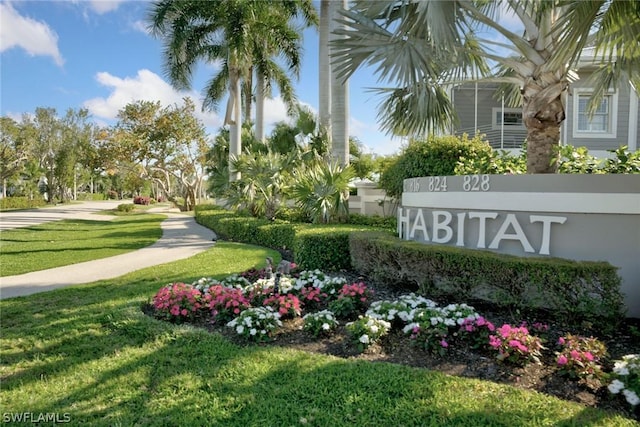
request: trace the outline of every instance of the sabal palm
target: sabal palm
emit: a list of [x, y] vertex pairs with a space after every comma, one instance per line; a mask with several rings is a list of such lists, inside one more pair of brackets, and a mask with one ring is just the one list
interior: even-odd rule
[[242, 178], [231, 185], [226, 199], [230, 205], [236, 208], [248, 207], [254, 216], [274, 219], [279, 208], [284, 205], [287, 191], [291, 183], [291, 176], [288, 171], [292, 168], [292, 164], [296, 159], [296, 155], [286, 155], [270, 151], [266, 153], [246, 153], [238, 157], [232, 158], [234, 168], [241, 173]]
[[[475, 64], [477, 70], [484, 71], [483, 59], [496, 64], [496, 71], [488, 76], [494, 80], [512, 84], [522, 92], [523, 120], [527, 129], [527, 168], [530, 173], [555, 172], [556, 164], [553, 160], [559, 143], [560, 126], [565, 117], [563, 98], [571, 83], [574, 70], [585, 47], [592, 46], [595, 50], [592, 106], [596, 106], [610, 87], [624, 78], [630, 79], [636, 88], [640, 87], [640, 3], [621, 0], [555, 0], [543, 1], [531, 0], [473, 1], [469, 0], [447, 1], [424, 0], [401, 2], [371, 2], [356, 1], [353, 9], [344, 13], [349, 31], [340, 32], [345, 38], [336, 42], [339, 47], [338, 66], [343, 76], [348, 76], [364, 63], [377, 64], [380, 77], [395, 80], [402, 88], [385, 90], [389, 96], [381, 106], [382, 126], [388, 131], [423, 132], [430, 128], [447, 126], [452, 115], [451, 103], [442, 86], [447, 83], [459, 83], [471, 74], [468, 64]], [[525, 28], [522, 34], [513, 32], [499, 22], [499, 12], [511, 12]], [[499, 33], [507, 42], [475, 39], [476, 30], [483, 27]], [[492, 53], [491, 48], [509, 49], [513, 56]], [[509, 71], [499, 76], [497, 70]]]
[[354, 176], [352, 169], [348, 166], [343, 166], [334, 161], [329, 163], [321, 159], [320, 160], [297, 170], [295, 182], [292, 188], [292, 195], [300, 209], [306, 213], [314, 223], [326, 223], [343, 220], [348, 217], [349, 210], [348, 206], [349, 182]]

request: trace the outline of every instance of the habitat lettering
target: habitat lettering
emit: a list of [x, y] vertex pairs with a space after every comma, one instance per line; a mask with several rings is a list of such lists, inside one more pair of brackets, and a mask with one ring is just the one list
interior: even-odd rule
[[[528, 215], [527, 221], [520, 221], [514, 213], [504, 213], [480, 211], [474, 211], [454, 213], [443, 210], [431, 210], [420, 208], [398, 208], [398, 236], [406, 240], [423, 240], [427, 242], [446, 244], [455, 243], [456, 246], [483, 249], [498, 249], [502, 241], [514, 241], [520, 244], [524, 252], [550, 256], [550, 245], [554, 224], [564, 224], [568, 218], [561, 216], [537, 215]], [[477, 229], [477, 233], [467, 232], [472, 225]], [[535, 248], [530, 242], [540, 242], [539, 247]], [[489, 233], [488, 229], [495, 229], [497, 225], [496, 233]]]

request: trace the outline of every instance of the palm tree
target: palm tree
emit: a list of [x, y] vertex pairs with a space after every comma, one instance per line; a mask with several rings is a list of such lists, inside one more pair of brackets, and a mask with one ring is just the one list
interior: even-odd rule
[[[203, 91], [204, 97], [203, 108], [215, 111], [223, 96], [228, 93], [224, 124], [230, 127], [230, 155], [238, 156], [242, 153], [240, 128], [241, 118], [241, 80], [250, 80], [256, 60], [261, 73], [279, 76], [276, 80], [285, 94], [292, 93], [284, 70], [274, 71], [276, 62], [266, 60], [275, 53], [281, 53], [276, 46], [286, 49], [285, 57], [293, 55], [292, 64], [299, 63], [299, 37], [291, 28], [288, 19], [295, 14], [282, 12], [298, 6], [304, 11], [308, 0], [284, 0], [276, 2], [249, 0], [202, 1], [196, 0], [161, 0], [153, 4], [149, 16], [151, 33], [163, 39], [165, 44], [164, 57], [166, 72], [173, 86], [179, 89], [189, 89], [195, 68], [199, 61], [223, 63], [219, 71], [207, 83]], [[230, 180], [240, 177], [230, 165]], [[293, 99], [292, 95], [284, 95], [285, 99]]]
[[320, 7], [319, 47], [318, 51], [319, 53], [318, 61], [319, 65], [319, 129], [321, 134], [326, 134], [330, 139], [331, 131], [331, 70], [329, 50], [329, 39], [331, 15], [332, 10], [330, 9], [331, 0], [320, 0]]
[[[271, 14], [259, 22], [261, 28], [255, 32], [262, 36], [255, 41], [255, 57], [254, 66], [256, 74], [256, 138], [260, 141], [264, 141], [265, 137], [264, 128], [264, 104], [265, 98], [271, 97], [272, 82], [276, 83], [279, 89], [281, 97], [291, 114], [297, 106], [297, 99], [290, 78], [274, 58], [279, 58], [286, 63], [288, 71], [297, 79], [299, 75], [301, 60], [301, 35], [304, 28], [318, 24], [317, 14], [310, 0], [290, 0], [271, 3]], [[299, 26], [295, 27], [289, 24], [297, 20], [301, 21]]]
[[[349, 164], [349, 137], [348, 133], [349, 109], [349, 89], [348, 80], [340, 80], [336, 72], [331, 72], [331, 118], [332, 122], [331, 131], [331, 148], [332, 158], [344, 167]], [[331, 1], [332, 16], [339, 17], [339, 10], [344, 10], [347, 6], [347, 0], [335, 1]], [[332, 22], [333, 29], [344, 28], [345, 23], [334, 19]], [[331, 42], [338, 40], [340, 37], [336, 31], [332, 31], [330, 38]]]
[[[521, 93], [523, 120], [527, 129], [527, 169], [529, 173], [555, 173], [561, 123], [565, 117], [563, 100], [576, 76], [574, 72], [586, 47], [592, 47], [595, 53], [592, 65], [596, 71], [592, 74], [594, 93], [590, 102], [591, 111], [596, 110], [607, 91], [623, 79], [629, 79], [637, 90], [640, 86], [640, 3], [621, 0], [551, 0], [542, 2], [531, 0], [502, 0], [491, 2], [425, 0], [400, 2], [372, 2], [356, 1], [352, 9], [344, 12], [342, 21], [348, 30], [335, 30], [344, 38], [336, 41], [338, 68], [341, 77], [346, 78], [364, 63], [377, 64], [380, 76], [400, 83], [402, 87], [379, 91], [388, 96], [381, 106], [382, 126], [389, 132], [404, 131], [418, 133], [437, 128], [447, 128], [452, 116], [452, 107], [443, 85], [455, 83], [480, 75], [509, 84]], [[513, 15], [523, 27], [522, 34], [511, 30], [500, 22], [499, 15], [506, 12]], [[502, 41], [477, 39], [477, 29], [488, 29], [502, 36]], [[494, 64], [494, 73], [486, 74], [485, 60]], [[491, 48], [508, 49], [512, 55], [497, 54]]]

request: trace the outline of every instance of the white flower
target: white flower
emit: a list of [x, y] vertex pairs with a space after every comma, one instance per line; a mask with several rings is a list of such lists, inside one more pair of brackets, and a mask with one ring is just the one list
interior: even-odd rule
[[456, 322], [452, 319], [448, 318], [444, 320], [444, 324], [448, 326], [455, 326]]
[[252, 335], [252, 336], [256, 334], [257, 332], [258, 331], [254, 328], [253, 327], [250, 331], [250, 335]]
[[322, 325], [322, 329], [325, 330], [330, 330], [330, 325], [327, 323], [323, 323]]
[[244, 330], [244, 326], [240, 325], [238, 326], [237, 326], [236, 330], [238, 334], [242, 334]]
[[626, 376], [629, 375], [629, 371], [625, 364], [624, 366], [619, 366], [614, 367], [613, 371], [617, 374], [622, 376]]
[[624, 389], [625, 385], [620, 381], [616, 379], [612, 381], [612, 382], [608, 387], [609, 391], [614, 394], [618, 394], [620, 391]]
[[371, 333], [376, 334], [379, 330], [378, 326], [374, 325], [370, 325], [369, 328], [371, 332]]
[[633, 391], [628, 389], [624, 389], [622, 392], [626, 398], [627, 402], [633, 406], [640, 404], [640, 399], [637, 394]]
[[367, 334], [363, 334], [359, 339], [360, 342], [366, 344], [370, 342], [369, 336]]

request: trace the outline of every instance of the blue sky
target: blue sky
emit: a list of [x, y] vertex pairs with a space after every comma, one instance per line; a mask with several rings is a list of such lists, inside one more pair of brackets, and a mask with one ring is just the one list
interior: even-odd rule
[[[164, 76], [162, 65], [162, 42], [147, 34], [145, 21], [150, 3], [146, 1], [66, 0], [62, 1], [0, 1], [0, 114], [19, 120], [23, 113], [33, 113], [37, 107], [54, 107], [61, 117], [67, 109], [88, 108], [95, 122], [101, 125], [113, 125], [118, 110], [134, 100], [159, 100], [165, 105], [180, 103], [184, 96], [191, 96], [197, 105], [201, 104], [201, 92], [205, 79], [216, 73], [213, 65], [201, 65], [196, 74], [191, 92], [176, 92]], [[350, 82], [350, 135], [358, 137], [370, 151], [383, 155], [397, 152], [402, 142], [385, 135], [376, 125], [376, 106], [379, 99], [366, 90], [378, 84], [370, 69], [358, 70]], [[299, 100], [318, 111], [318, 37], [315, 28], [304, 32], [304, 54], [301, 75], [296, 87]], [[277, 97], [266, 105], [267, 121], [273, 123], [287, 119], [284, 106]], [[211, 135], [221, 126], [224, 102], [217, 113], [198, 113]]]

